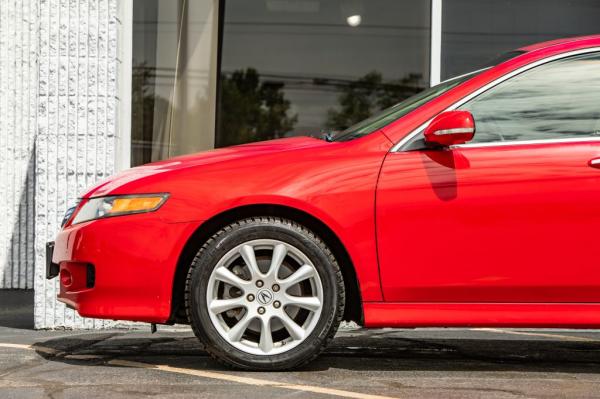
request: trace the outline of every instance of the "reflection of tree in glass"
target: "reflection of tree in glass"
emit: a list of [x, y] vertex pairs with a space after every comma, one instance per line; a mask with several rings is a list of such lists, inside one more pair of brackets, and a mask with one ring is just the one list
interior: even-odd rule
[[288, 132], [292, 130], [297, 120], [297, 116], [287, 116], [290, 108], [290, 102], [286, 99], [282, 91], [284, 84], [277, 82], [261, 82], [259, 73], [253, 67], [248, 69], [235, 71], [230, 76], [222, 75], [220, 82], [220, 100], [218, 136], [216, 145], [219, 147], [243, 143], [282, 137]]
[[133, 66], [132, 71], [132, 139], [142, 141], [151, 140], [152, 136], [153, 113], [154, 107], [154, 94], [153, 75], [151, 69], [146, 67], [146, 63], [141, 63]]
[[159, 145], [154, 143], [155, 117], [155, 113], [157, 110], [162, 114], [166, 114], [168, 107], [168, 101], [156, 94], [154, 89], [156, 77], [154, 68], [148, 67], [144, 61], [133, 66], [132, 71], [132, 122], [131, 126], [132, 148], [132, 165], [139, 165], [152, 161], [152, 151], [153, 145]]
[[384, 82], [381, 72], [372, 71], [356, 81], [349, 84], [342, 89], [342, 93], [338, 98], [340, 109], [330, 109], [328, 112], [327, 127], [333, 130], [342, 130], [369, 117], [378, 111], [397, 103], [423, 90], [425, 87], [422, 83], [421, 74], [411, 74], [397, 81]]

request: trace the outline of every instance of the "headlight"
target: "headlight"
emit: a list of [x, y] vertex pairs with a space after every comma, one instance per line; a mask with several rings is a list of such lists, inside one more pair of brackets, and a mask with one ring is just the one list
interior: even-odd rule
[[66, 212], [61, 222], [61, 228], [65, 226], [66, 223], [70, 220], [72, 216], [74, 211], [77, 209], [77, 205], [74, 206], [69, 208]]
[[93, 198], [86, 201], [76, 214], [71, 224], [75, 224], [97, 219], [116, 216], [150, 212], [155, 211], [161, 207], [168, 198], [168, 194], [143, 194], [139, 195], [121, 195]]

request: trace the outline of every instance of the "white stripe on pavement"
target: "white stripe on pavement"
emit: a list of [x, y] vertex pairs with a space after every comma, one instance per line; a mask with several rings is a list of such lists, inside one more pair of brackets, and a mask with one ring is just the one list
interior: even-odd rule
[[10, 348], [28, 350], [33, 350], [38, 351], [44, 353], [51, 354], [55, 355], [61, 353], [55, 349], [41, 346], [33, 345], [22, 344], [6, 343], [0, 343], [0, 348]]

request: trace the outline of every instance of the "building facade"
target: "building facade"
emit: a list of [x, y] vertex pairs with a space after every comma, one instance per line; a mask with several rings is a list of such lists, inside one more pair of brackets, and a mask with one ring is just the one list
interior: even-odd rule
[[488, 60], [523, 45], [563, 37], [599, 33], [600, 3], [594, 0], [138, 0], [1, 0], [0, 7], [0, 195], [0, 289], [34, 289], [36, 328], [70, 327], [95, 328], [110, 326], [112, 322], [81, 318], [55, 300], [58, 282], [44, 280], [45, 245], [57, 232], [64, 213], [90, 185], [122, 169], [173, 156], [257, 140], [338, 131], [439, 81], [482, 67]]

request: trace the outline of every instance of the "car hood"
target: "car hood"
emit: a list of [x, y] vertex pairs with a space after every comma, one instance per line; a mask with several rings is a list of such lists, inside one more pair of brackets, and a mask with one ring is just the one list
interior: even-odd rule
[[314, 147], [323, 147], [333, 145], [329, 142], [311, 137], [293, 137], [252, 143], [201, 152], [189, 155], [181, 156], [128, 169], [98, 183], [83, 194], [81, 198], [88, 198], [109, 195], [119, 188], [133, 181], [156, 175], [204, 165], [230, 162], [238, 159], [264, 156], [276, 153], [299, 150]]

